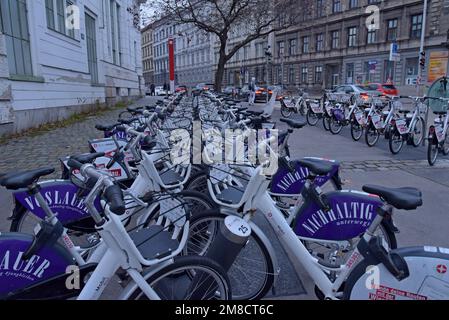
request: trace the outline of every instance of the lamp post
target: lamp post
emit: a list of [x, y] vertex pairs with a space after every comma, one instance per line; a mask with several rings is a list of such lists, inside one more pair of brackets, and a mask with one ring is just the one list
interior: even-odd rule
[[[422, 93], [421, 89], [423, 80], [422, 79], [423, 74], [423, 70], [425, 67], [425, 54], [424, 47], [425, 41], [427, 10], [427, 6], [428, 0], [424, 0], [423, 14], [422, 21], [421, 38], [420, 45], [420, 49], [418, 61], [418, 67], [417, 90], [417, 96], [420, 96]], [[429, 108], [427, 108], [425, 120], [425, 129], [427, 129], [428, 123], [429, 112]], [[421, 145], [425, 146], [425, 139], [424, 138]], [[424, 59], [424, 63], [422, 63], [421, 59]]]
[[268, 45], [265, 51], [266, 59], [266, 100], [267, 104], [269, 100], [269, 94], [268, 96], [269, 88], [269, 66], [272, 60], [271, 46], [269, 45]]

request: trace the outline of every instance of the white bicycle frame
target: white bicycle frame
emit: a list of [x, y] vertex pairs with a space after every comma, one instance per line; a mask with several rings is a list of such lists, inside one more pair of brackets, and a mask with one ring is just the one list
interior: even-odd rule
[[[243, 218], [247, 223], [252, 218], [257, 209], [261, 211], [277, 235], [283, 247], [292, 254], [295, 260], [302, 264], [305, 269], [314, 282], [327, 298], [332, 299], [340, 299], [338, 291], [343, 283], [354, 268], [361, 256], [356, 246], [352, 253], [345, 264], [339, 267], [333, 268], [320, 264], [318, 259], [312, 256], [290, 226], [282, 213], [277, 207], [267, 191], [270, 180], [262, 173], [262, 165], [255, 169], [243, 195], [239, 203], [232, 205], [220, 202], [215, 196], [212, 184], [208, 180], [208, 186], [210, 194], [214, 201], [222, 206], [231, 208], [236, 210], [242, 207], [245, 214]], [[333, 283], [324, 272], [338, 272], [337, 280]], [[381, 223], [378, 216], [372, 225], [376, 227]], [[368, 232], [363, 236], [366, 241], [370, 240], [372, 236]]]

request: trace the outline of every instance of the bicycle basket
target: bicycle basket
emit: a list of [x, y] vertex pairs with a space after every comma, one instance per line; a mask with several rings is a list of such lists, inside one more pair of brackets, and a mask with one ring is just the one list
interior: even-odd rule
[[[427, 96], [431, 97], [442, 98], [449, 98], [449, 83], [447, 77], [443, 77], [436, 80], [431, 86], [428, 91]], [[448, 103], [444, 101], [435, 100], [430, 98], [427, 103], [433, 112], [446, 112], [448, 108]]]

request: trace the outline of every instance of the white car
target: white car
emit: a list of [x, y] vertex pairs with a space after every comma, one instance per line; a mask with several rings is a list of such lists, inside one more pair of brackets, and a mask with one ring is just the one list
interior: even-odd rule
[[163, 86], [156, 86], [155, 89], [155, 95], [158, 96], [162, 96], [167, 95], [167, 91], [163, 89]]

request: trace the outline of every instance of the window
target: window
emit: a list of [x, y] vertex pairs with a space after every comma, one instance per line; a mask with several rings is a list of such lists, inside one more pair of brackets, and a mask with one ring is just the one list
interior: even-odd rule
[[309, 41], [309, 36], [305, 36], [304, 38], [303, 36], [303, 48], [302, 52], [304, 53], [308, 53], [309, 51], [309, 45], [310, 39]]
[[348, 63], [346, 66], [346, 83], [351, 84], [355, 83], [354, 82], [354, 63]]
[[340, 36], [340, 32], [337, 30], [331, 32], [331, 47], [332, 49], [336, 49], [339, 48]]
[[301, 69], [301, 82], [304, 83], [308, 83], [308, 68], [307, 66], [303, 66]]
[[318, 52], [323, 51], [323, 41], [324, 37], [322, 33], [316, 35], [316, 51]]
[[48, 28], [53, 29], [55, 29], [55, 25], [54, 14], [55, 14], [54, 9], [54, 4], [53, 0], [46, 0], [46, 12], [47, 24]]
[[321, 17], [324, 16], [324, 11], [325, 13], [324, 7], [325, 9], [324, 4], [324, 0], [317, 0], [316, 3], [316, 13], [317, 17]]
[[333, 0], [332, 12], [335, 13], [341, 12], [341, 0]]
[[255, 47], [256, 49], [256, 57], [263, 57], [263, 43], [257, 43]]
[[357, 44], [357, 27], [352, 27], [348, 28], [348, 47], [355, 47]]
[[68, 15], [66, 8], [74, 4], [72, 1], [64, 0], [46, 0], [45, 3], [46, 12], [47, 28], [57, 31], [70, 37], [75, 39], [75, 32], [74, 28], [66, 28], [66, 19]]
[[294, 84], [295, 82], [295, 70], [293, 66], [292, 65], [289, 69], [289, 82], [290, 84]]
[[398, 38], [397, 37], [398, 19], [391, 19], [387, 21], [387, 41], [394, 41]]
[[0, 20], [0, 30], [5, 36], [9, 70], [10, 75], [23, 75], [32, 76], [32, 66], [28, 25], [26, 4], [25, 0], [0, 1], [0, 9], [1, 13]]
[[316, 66], [315, 69], [315, 83], [321, 83], [322, 81], [322, 66]]
[[422, 14], [417, 14], [419, 15], [413, 15], [411, 18], [411, 29], [410, 38], [421, 38], [423, 19], [421, 18], [423, 18]]
[[376, 30], [374, 29], [370, 29], [372, 30], [368, 30], [367, 35], [367, 44], [372, 44], [376, 43]]
[[358, 6], [358, 0], [350, 0], [349, 3], [349, 7], [350, 9], [357, 8]]
[[297, 49], [297, 40], [295, 39], [290, 39], [289, 42], [289, 55], [291, 56], [296, 55]]
[[278, 49], [277, 54], [278, 57], [284, 57], [285, 51], [284, 53], [285, 46], [285, 42], [283, 41], [278, 41], [277, 46]]
[[[110, 22], [112, 42], [112, 49], [113, 63], [116, 64], [122, 65], [121, 37], [120, 19], [121, 11], [120, 7], [115, 0], [110, 0]], [[164, 53], [160, 51], [160, 55]]]

